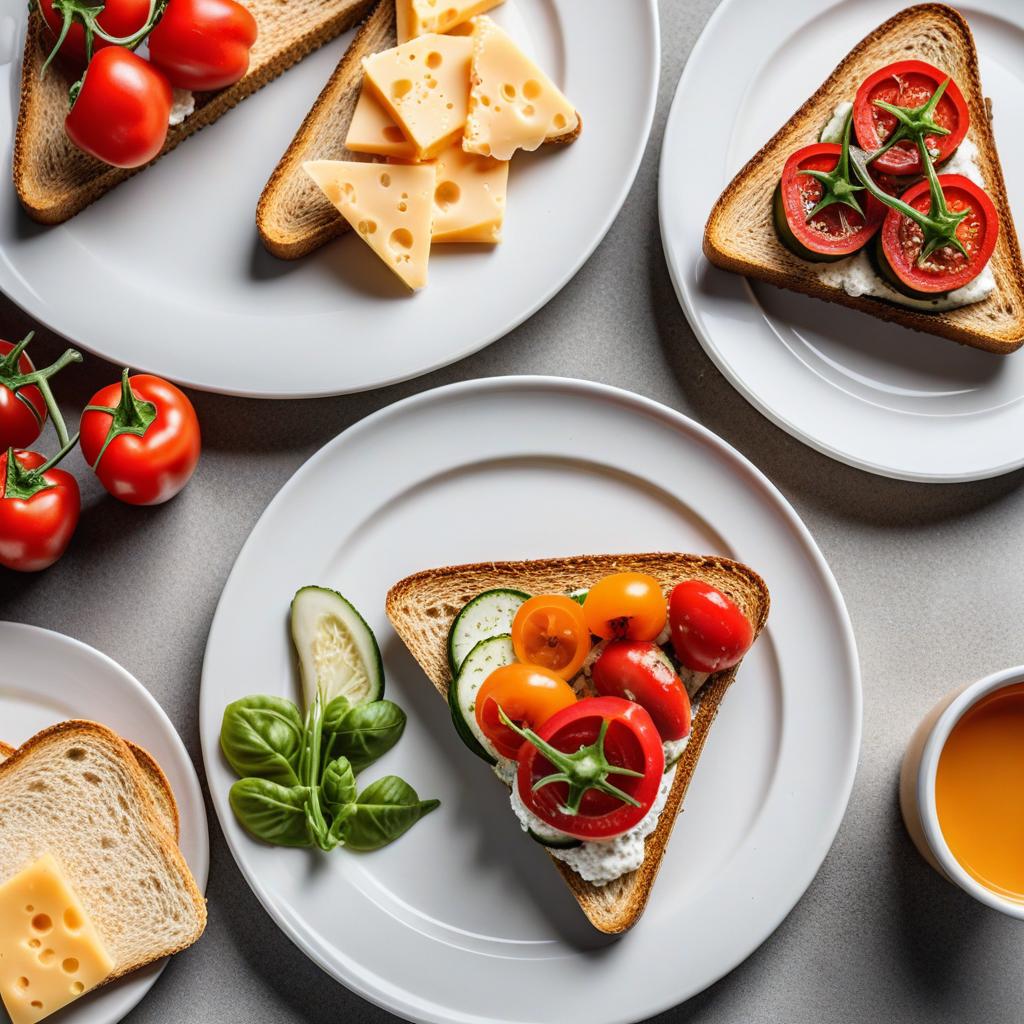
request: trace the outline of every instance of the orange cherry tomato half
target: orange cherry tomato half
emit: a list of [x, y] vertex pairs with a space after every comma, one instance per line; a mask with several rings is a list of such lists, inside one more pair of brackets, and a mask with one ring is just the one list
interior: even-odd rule
[[496, 669], [487, 678], [479, 691], [475, 705], [475, 714], [478, 725], [502, 757], [515, 758], [523, 740], [500, 720], [499, 708], [517, 725], [535, 730], [559, 711], [576, 703], [576, 695], [567, 682], [548, 670], [535, 665], [520, 663], [513, 663]]
[[667, 616], [667, 605], [660, 585], [654, 577], [643, 573], [628, 572], [609, 575], [600, 580], [590, 588], [583, 607], [586, 621], [591, 633], [606, 639], [612, 638], [645, 641], [654, 641], [665, 627]]
[[531, 598], [521, 605], [513, 621], [511, 633], [514, 650], [519, 661], [545, 668], [563, 679], [569, 680], [580, 670], [591, 647], [591, 634], [581, 606], [566, 595], [539, 595]]

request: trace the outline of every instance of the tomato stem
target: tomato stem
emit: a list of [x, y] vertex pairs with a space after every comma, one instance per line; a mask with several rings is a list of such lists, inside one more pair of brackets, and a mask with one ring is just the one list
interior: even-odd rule
[[824, 209], [836, 203], [848, 206], [862, 216], [865, 215], [853, 193], [863, 190], [865, 186], [855, 184], [851, 178], [849, 166], [850, 137], [852, 121], [852, 109], [845, 120], [840, 157], [834, 169], [830, 172], [807, 169], [796, 172], [813, 177], [821, 183], [823, 190], [822, 198], [806, 217], [808, 223]]
[[34, 336], [34, 331], [30, 333], [0, 360], [0, 383], [11, 391], [31, 409], [38, 422], [42, 422], [34, 406], [19, 390], [33, 385], [39, 389], [58, 436], [59, 444], [67, 445], [69, 437], [66, 425], [49, 384], [49, 379], [71, 363], [82, 363], [83, 357], [76, 349], [68, 349], [50, 366], [24, 373], [20, 373], [20, 357]]
[[899, 142], [908, 139], [928, 151], [924, 141], [926, 135], [949, 135], [950, 130], [939, 125], [935, 122], [933, 115], [942, 96], [945, 92], [951, 80], [948, 76], [939, 86], [926, 103], [917, 107], [901, 107], [882, 100], [875, 100], [873, 104], [893, 115], [897, 120], [897, 126], [883, 145], [871, 154], [868, 163], [872, 162]]
[[46, 480], [44, 474], [58, 464], [77, 444], [79, 436], [76, 432], [73, 438], [69, 439], [55, 455], [38, 467], [30, 469], [22, 465], [16, 457], [14, 447], [8, 448], [6, 458], [6, 477], [3, 497], [7, 499], [27, 500], [42, 491], [57, 486]]
[[122, 372], [121, 395], [118, 405], [114, 407], [91, 405], [86, 406], [84, 411], [102, 412], [111, 416], [111, 422], [102, 446], [91, 468], [95, 471], [107, 449], [114, 439], [124, 434], [143, 437], [157, 416], [157, 408], [154, 403], [139, 398], [134, 394], [129, 381], [129, 368], [125, 367]]

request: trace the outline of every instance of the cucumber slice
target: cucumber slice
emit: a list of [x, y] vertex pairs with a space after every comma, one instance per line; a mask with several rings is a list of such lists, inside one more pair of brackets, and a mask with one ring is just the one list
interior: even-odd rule
[[499, 754], [480, 729], [475, 716], [475, 701], [481, 687], [493, 670], [516, 660], [510, 635], [503, 635], [488, 638], [477, 643], [465, 658], [460, 671], [449, 687], [449, 703], [454, 725], [460, 737], [471, 751], [490, 763], [496, 763]]
[[510, 633], [513, 620], [519, 608], [531, 596], [521, 591], [505, 588], [500, 588], [483, 592], [465, 605], [453, 621], [448, 638], [448, 658], [453, 677], [457, 676], [466, 657], [478, 643], [486, 639]]
[[337, 696], [345, 696], [353, 705], [380, 699], [385, 688], [382, 658], [374, 634], [355, 608], [339, 593], [323, 587], [307, 586], [296, 592], [291, 605], [291, 634], [298, 656], [306, 707], [310, 706], [318, 689], [324, 706]]
[[545, 837], [539, 834], [532, 829], [528, 829], [528, 835], [539, 844], [548, 848], [557, 849], [571, 849], [576, 848], [582, 845], [581, 841], [568, 836], [558, 837], [560, 838]]

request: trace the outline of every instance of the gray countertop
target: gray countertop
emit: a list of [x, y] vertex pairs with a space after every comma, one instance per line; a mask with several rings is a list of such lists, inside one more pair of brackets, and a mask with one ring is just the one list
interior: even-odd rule
[[[206, 444], [197, 476], [183, 494], [164, 507], [141, 511], [107, 500], [76, 454], [72, 463], [83, 485], [83, 517], [71, 550], [54, 569], [36, 576], [0, 575], [0, 617], [44, 626], [80, 638], [119, 661], [151, 690], [169, 714], [201, 770], [196, 705], [205, 640], [218, 596], [238, 550], [267, 503], [306, 458], [345, 427], [399, 398], [452, 381], [501, 374], [531, 373], [581, 376], [630, 388], [695, 417], [744, 453], [782, 489], [817, 539], [845, 595], [859, 642], [865, 692], [864, 740], [857, 780], [839, 836], [811, 888], [782, 925], [746, 962], [704, 993], [657, 1018], [664, 1022], [806, 1022], [837, 1021], [1020, 1022], [1024, 1017], [1024, 927], [975, 903], [924, 866], [903, 831], [895, 796], [901, 752], [918, 718], [946, 690], [1024, 659], [1023, 473], [966, 485], [926, 486], [879, 479], [831, 461], [779, 431], [735, 393], [702, 352], [677, 304], [664, 262], [657, 223], [657, 163], [665, 120], [682, 65], [716, 0], [662, 0], [663, 75], [652, 135], [636, 184], [603, 244], [561, 293], [522, 327], [478, 355], [418, 380], [362, 396], [271, 404], [193, 393]], [[176, 958], [129, 1021], [380, 1022], [395, 1019], [346, 991], [302, 956], [264, 912], [236, 868], [211, 810], [210, 927], [200, 944]], [[91, 356], [59, 381], [69, 414], [118, 374], [100, 359]], [[0, 335], [14, 339], [35, 324], [0, 298]], [[37, 363], [56, 356], [64, 343], [43, 332], [33, 348]]]

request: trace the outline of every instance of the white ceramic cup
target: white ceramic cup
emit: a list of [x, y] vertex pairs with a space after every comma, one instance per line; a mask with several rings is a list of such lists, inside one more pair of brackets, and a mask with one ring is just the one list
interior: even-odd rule
[[960, 865], [946, 843], [939, 824], [935, 795], [936, 774], [940, 755], [954, 726], [967, 711], [987, 695], [1006, 686], [1024, 682], [1024, 665], [998, 672], [951, 693], [938, 702], [920, 723], [906, 750], [900, 774], [900, 805], [906, 828], [922, 856], [941, 874], [982, 903], [1015, 918], [1024, 919], [1024, 903], [1008, 899], [982, 885]]

